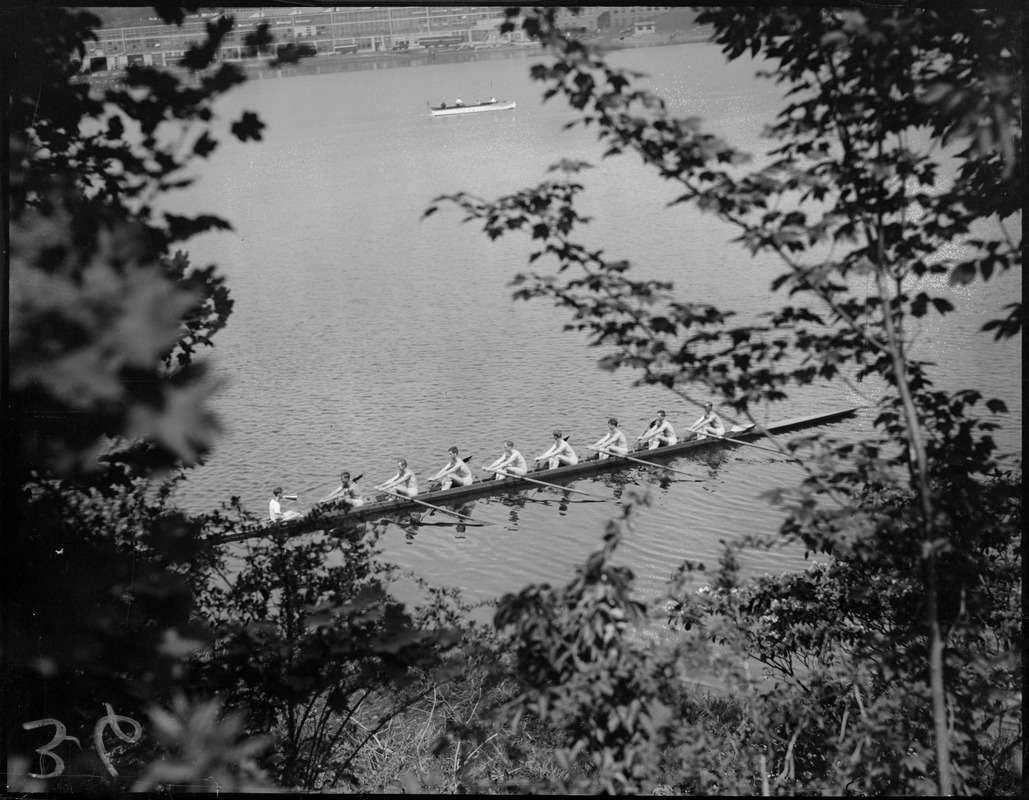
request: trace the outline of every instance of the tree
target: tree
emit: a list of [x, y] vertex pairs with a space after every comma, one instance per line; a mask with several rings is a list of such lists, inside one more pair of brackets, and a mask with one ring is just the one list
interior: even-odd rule
[[[672, 610], [674, 620], [688, 620], [709, 638], [763, 664], [776, 683], [769, 689], [738, 675], [735, 685], [761, 709], [761, 730], [773, 732], [764, 743], [770, 766], [784, 789], [833, 792], [843, 785], [860, 793], [936, 792], [936, 783], [927, 780], [933, 732], [930, 718], [921, 711], [929, 703], [925, 670], [925, 579], [920, 542], [909, 535], [912, 495], [895, 487], [868, 488], [861, 498], [862, 519], [838, 520], [834, 558], [798, 573], [764, 577], [744, 587], [728, 580], [700, 593], [682, 594]], [[974, 519], [954, 526], [956, 537], [976, 531], [975, 548], [955, 547], [940, 557], [938, 568], [943, 587], [939, 612], [948, 637], [946, 665], [951, 757], [961, 791], [986, 794], [1006, 793], [1014, 788], [1006, 764], [1020, 737], [1004, 735], [1002, 722], [1019, 718], [1021, 569], [1019, 550], [1021, 523], [1020, 476], [1010, 475], [990, 480], [982, 487]], [[847, 547], [857, 526], [868, 527], [867, 541]], [[968, 513], [969, 505], [945, 503], [948, 513]]]
[[[8, 78], [11, 165], [10, 194], [11, 248], [11, 357], [9, 441], [17, 444], [17, 483], [36, 467], [57, 475], [82, 473], [106, 437], [151, 440], [153, 463], [191, 463], [206, 450], [217, 427], [202, 406], [209, 391], [193, 357], [227, 321], [232, 301], [214, 267], [192, 268], [184, 255], [171, 253], [172, 246], [206, 230], [230, 228], [225, 220], [206, 213], [190, 217], [154, 210], [156, 197], [193, 183], [183, 172], [194, 160], [208, 158], [218, 146], [207, 129], [215, 99], [245, 79], [232, 64], [209, 70], [220, 41], [234, 26], [231, 17], [207, 25], [208, 40], [189, 49], [182, 64], [198, 76], [195, 84], [153, 67], [131, 66], [121, 84], [99, 93], [77, 77], [78, 64], [99, 20], [91, 14], [50, 6], [4, 10], [4, 71]], [[260, 139], [262, 124], [250, 111], [231, 127], [240, 140]], [[159, 6], [166, 21], [182, 22], [183, 8]]]
[[375, 543], [382, 529], [366, 532], [352, 527], [295, 540], [276, 536], [250, 549], [245, 563], [229, 580], [221, 554], [210, 566], [198, 591], [198, 614], [209, 621], [214, 633], [213, 645], [194, 661], [190, 683], [216, 696], [227, 708], [246, 712], [245, 732], [253, 736], [274, 732], [274, 745], [261, 761], [279, 785], [313, 789], [331, 789], [342, 780], [357, 785], [352, 763], [359, 752], [382, 728], [428, 692], [461, 673], [465, 662], [455, 647], [463, 638], [439, 600], [420, 610], [409, 611], [389, 594], [394, 571], [375, 561]]
[[[587, 221], [575, 209], [584, 162], [563, 161], [551, 167], [554, 179], [493, 202], [463, 193], [436, 198], [426, 217], [445, 203], [456, 204], [492, 238], [526, 230], [537, 243], [528, 261], [550, 260], [558, 274], [522, 273], [515, 277], [516, 299], [548, 298], [573, 313], [568, 328], [586, 331], [593, 345], [606, 347], [602, 368], [639, 368], [642, 382], [663, 385], [690, 401], [696, 390], [721, 396], [724, 406], [756, 423], [751, 409], [821, 380], [875, 380], [885, 386], [873, 435], [854, 446], [816, 437], [777, 447], [804, 454], [808, 478], [787, 497], [786, 536], [815, 549], [868, 556], [877, 545], [878, 513], [855, 500], [867, 484], [895, 486], [907, 499], [885, 516], [917, 542], [919, 617], [891, 636], [913, 638], [926, 669], [934, 758], [925, 766], [944, 795], [964, 783], [951, 764], [956, 744], [974, 725], [966, 718], [957, 732], [949, 721], [961, 703], [947, 665], [955, 653], [948, 643], [968, 620], [941, 610], [941, 559], [965, 565], [952, 574], [961, 587], [996, 577], [976, 555], [985, 543], [973, 522], [982, 482], [998, 468], [991, 415], [1007, 411], [1002, 399], [986, 399], [987, 418], [978, 414], [983, 395], [974, 389], [946, 392], [933, 389], [930, 366], [910, 356], [907, 338], [912, 319], [954, 311], [936, 276], [961, 285], [1021, 267], [1021, 240], [1010, 224], [1023, 196], [1019, 15], [1002, 7], [983, 11], [864, 7], [860, 9], [712, 9], [698, 16], [730, 60], [749, 52], [773, 63], [766, 76], [787, 87], [787, 102], [767, 131], [775, 146], [765, 167], [746, 172], [747, 156], [704, 130], [698, 120], [672, 117], [661, 99], [634, 86], [639, 75], [610, 67], [603, 58], [556, 28], [551, 7], [525, 12], [522, 28], [552, 49], [554, 60], [532, 68], [532, 76], [545, 85], [544, 99], [562, 95], [581, 115], [568, 126], [594, 126], [607, 157], [634, 152], [659, 175], [682, 188], [676, 203], [692, 205], [738, 230], [736, 243], [754, 253], [773, 253], [786, 269], [769, 284], [787, 297], [764, 324], [732, 324], [732, 312], [695, 300], [678, 300], [669, 284], [635, 277], [631, 264], [575, 243], [574, 232]], [[1016, 300], [982, 326], [999, 340], [1020, 334], [1024, 309]], [[961, 244], [959, 257], [939, 258], [942, 247]], [[952, 173], [944, 168], [940, 147], [959, 164]], [[933, 148], [919, 149], [915, 133], [926, 136]], [[872, 283], [868, 292], [857, 290], [859, 279]]]
[[668, 691], [662, 678], [667, 664], [653, 658], [648, 649], [632, 643], [630, 632], [643, 617], [645, 607], [630, 596], [633, 571], [610, 563], [622, 536], [630, 527], [631, 504], [620, 519], [609, 523], [601, 549], [591, 555], [567, 586], [555, 590], [548, 586], [531, 586], [502, 598], [495, 616], [495, 626], [511, 644], [516, 663], [515, 671], [523, 680], [522, 692], [511, 701], [512, 723], [516, 728], [523, 714], [529, 714], [561, 731], [560, 748], [555, 754], [558, 763], [568, 776], [550, 791], [571, 792], [635, 793], [653, 789], [661, 748], [665, 744], [672, 713], [662, 698]]
[[[43, 4], [0, 10], [8, 107], [10, 271], [8, 391], [5, 396], [5, 535], [2, 580], [4, 591], [4, 736], [13, 762], [46, 744], [47, 728], [30, 733], [20, 726], [34, 719], [54, 719], [79, 738], [101, 716], [130, 738], [119, 718], [143, 719], [148, 704], [167, 700], [182, 676], [181, 660], [204, 641], [191, 615], [192, 589], [183, 574], [202, 550], [201, 525], [169, 506], [165, 478], [180, 465], [194, 463], [209, 448], [218, 426], [206, 403], [212, 389], [196, 356], [226, 322], [233, 303], [215, 267], [193, 267], [185, 253], [172, 249], [198, 232], [229, 227], [215, 215], [182, 216], [155, 210], [160, 195], [190, 185], [185, 168], [218, 147], [209, 130], [214, 100], [244, 79], [231, 65], [210, 69], [220, 41], [232, 28], [231, 17], [208, 25], [206, 40], [190, 49], [182, 61], [192, 78], [145, 67], [130, 67], [120, 84], [100, 92], [77, 74], [85, 46], [100, 22], [91, 13]], [[65, 789], [119, 782], [101, 752], [77, 753], [58, 737], [58, 752], [46, 751], [28, 771], [54, 777]], [[246, 111], [232, 129], [240, 140], [260, 139], [262, 122]], [[61, 783], [59, 753], [96, 780]], [[167, 23], [182, 23], [184, 7], [158, 6]], [[219, 750], [223, 759], [246, 758], [246, 751]], [[206, 717], [213, 742], [220, 724]]]
[[275, 57], [268, 63], [271, 67], [298, 63], [301, 59], [311, 57], [317, 55], [317, 49], [312, 45], [305, 43], [288, 43], [277, 46]]
[[[206, 402], [213, 389], [197, 357], [226, 323], [233, 303], [215, 266], [195, 267], [177, 245], [204, 231], [229, 229], [229, 223], [214, 214], [179, 215], [159, 210], [162, 196], [193, 183], [185, 170], [217, 149], [210, 127], [217, 98], [244, 80], [233, 65], [212, 66], [234, 19], [225, 15], [206, 25], [207, 38], [187, 51], [177, 72], [131, 66], [113, 88], [98, 91], [78, 74], [86, 40], [97, 37], [95, 15], [51, 5], [2, 10], [4, 74], [9, 91], [11, 256], [10, 371], [4, 447], [6, 488], [3, 589], [12, 602], [3, 609], [3, 740], [10, 753], [8, 786], [21, 791], [144, 789], [208, 785], [227, 790], [267, 788], [270, 778], [307, 786], [321, 782], [329, 767], [346, 777], [362, 741], [348, 724], [378, 696], [383, 719], [402, 705], [419, 668], [444, 673], [461, 662], [451, 654], [453, 611], [441, 600], [410, 612], [385, 592], [389, 571], [372, 560], [371, 545], [311, 516], [330, 538], [293, 547], [275, 538], [235, 580], [226, 580], [214, 535], [253, 529], [255, 521], [234, 498], [217, 511], [192, 517], [175, 508], [170, 495], [184, 468], [200, 461], [219, 431]], [[241, 141], [260, 140], [263, 122], [246, 110], [230, 129]], [[179, 23], [194, 6], [156, 6], [167, 23]], [[272, 39], [262, 25], [243, 44], [261, 51]], [[263, 734], [281, 727], [287, 733], [278, 743]], [[256, 643], [268, 648], [258, 659], [247, 647]]]

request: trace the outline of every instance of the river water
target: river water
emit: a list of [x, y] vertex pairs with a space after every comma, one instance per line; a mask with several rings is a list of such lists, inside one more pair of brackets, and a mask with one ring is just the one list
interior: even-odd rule
[[[232, 495], [263, 515], [273, 485], [299, 495], [301, 511], [335, 487], [341, 469], [363, 474], [366, 488], [393, 475], [397, 457], [405, 457], [424, 484], [456, 443], [476, 466], [494, 460], [507, 437], [529, 458], [549, 447], [551, 428], [560, 427], [580, 453], [604, 433], [607, 417], [617, 416], [628, 436], [640, 432], [659, 407], [679, 429], [693, 422], [699, 411], [660, 388], [634, 388], [632, 372], [606, 373], [595, 366], [601, 353], [562, 329], [565, 313], [544, 303], [514, 302], [509, 281], [525, 265], [531, 242], [516, 235], [493, 243], [453, 209], [419, 221], [434, 196], [463, 190], [489, 199], [535, 185], [562, 156], [592, 161], [582, 209], [596, 218], [583, 238], [613, 256], [630, 258], [640, 276], [673, 280], [684, 299], [710, 302], [749, 317], [773, 305], [767, 286], [781, 269], [730, 244], [734, 231], [689, 208], [664, 206], [676, 193], [629, 156], [602, 161], [592, 130], [561, 130], [576, 115], [557, 99], [544, 104], [528, 73], [536, 58], [250, 81], [223, 100], [217, 111], [224, 127], [244, 109], [256, 111], [267, 125], [262, 143], [242, 145], [227, 137], [189, 191], [170, 206], [224, 215], [236, 231], [206, 236], [189, 244], [194, 264], [217, 263], [228, 277], [236, 308], [210, 359], [222, 387], [215, 404], [225, 431], [216, 449], [179, 492], [178, 501], [192, 511], [209, 510]], [[761, 495], [800, 478], [801, 469], [770, 453], [740, 448], [676, 461], [703, 481], [660, 482], [655, 475], [633, 471], [574, 484], [611, 502], [572, 495], [567, 503], [549, 490], [477, 501], [471, 513], [494, 526], [459, 530], [438, 514], [413, 530], [391, 525], [382, 542], [386, 558], [439, 584], [459, 586], [472, 599], [488, 599], [532, 581], [563, 582], [597, 544], [623, 490], [650, 489], [652, 504], [642, 510], [619, 558], [634, 569], [643, 597], [655, 596], [683, 558], [715, 565], [722, 541], [777, 528], [781, 516]], [[677, 114], [697, 116], [745, 150], [763, 152], [760, 130], [779, 106], [779, 89], [753, 77], [754, 64], [725, 64], [716, 48], [695, 43], [614, 53], [611, 61], [641, 70]], [[920, 355], [937, 361], [940, 388], [972, 387], [1005, 399], [1012, 410], [997, 438], [1008, 451], [1021, 455], [1021, 341], [998, 345], [976, 331], [987, 314], [1021, 290], [1021, 277], [1013, 276], [952, 292], [958, 315], [924, 325], [916, 341]], [[838, 385], [811, 389], [767, 413], [766, 422], [875, 401]], [[515, 111], [432, 119], [425, 102], [488, 99], [516, 99]], [[803, 565], [803, 552], [789, 549], [747, 558], [745, 572], [775, 572]], [[869, 430], [873, 413], [865, 411], [832, 429], [840, 436]]]

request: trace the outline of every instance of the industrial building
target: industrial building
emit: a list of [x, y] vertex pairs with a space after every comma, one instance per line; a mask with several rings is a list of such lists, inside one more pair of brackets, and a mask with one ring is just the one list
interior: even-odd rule
[[[504, 35], [498, 30], [503, 18], [502, 6], [375, 6], [367, 7], [284, 8], [228, 8], [189, 17], [181, 26], [159, 24], [99, 29], [97, 42], [88, 42], [83, 68], [92, 72], [122, 68], [131, 64], [174, 65], [190, 46], [204, 40], [209, 19], [226, 13], [235, 17], [237, 27], [222, 41], [221, 58], [228, 61], [248, 58], [244, 38], [264, 22], [269, 25], [275, 44], [307, 45], [318, 54], [370, 53], [439, 48], [479, 48], [528, 42], [520, 29]], [[576, 16], [562, 9], [557, 20], [561, 27], [581, 33], [632, 30], [634, 25], [650, 22], [673, 7], [629, 7], [587, 6]]]

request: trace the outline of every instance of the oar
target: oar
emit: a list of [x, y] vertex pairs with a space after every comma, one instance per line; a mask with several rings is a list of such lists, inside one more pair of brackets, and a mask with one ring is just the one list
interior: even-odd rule
[[[550, 456], [546, 456], [542, 458], [538, 457], [533, 460], [533, 463], [536, 469], [539, 469], [540, 463], [542, 461], [550, 458]], [[570, 434], [562, 437], [563, 441], [568, 442]], [[551, 485], [538, 481], [533, 482], [543, 485]]]
[[796, 461], [801, 462], [802, 460], [798, 457], [782, 453], [781, 451], [773, 448], [765, 447], [755, 444], [724, 436], [720, 436], [713, 434], [705, 434], [713, 438], [728, 442], [728, 443], [742, 445], [769, 452]]
[[[443, 479], [435, 477], [429, 480], [428, 491], [436, 491], [439, 489], [432, 489], [433, 485], [440, 486]], [[471, 455], [463, 457], [459, 457], [461, 461], [467, 463], [471, 459]]]
[[[549, 456], [543, 455], [545, 456], [534, 458], [534, 463], [537, 463], [543, 460], [547, 460], [554, 456]], [[570, 434], [562, 437], [563, 442], [569, 442]]]
[[620, 458], [646, 466], [652, 466], [668, 470], [678, 474], [685, 475], [696, 482], [702, 482], [702, 479], [697, 479], [690, 473], [672, 468], [668, 466], [655, 463], [631, 457], [627, 455], [621, 455], [613, 453], [609, 451], [596, 448], [590, 446], [589, 449], [599, 452], [604, 452], [614, 458]]
[[542, 481], [524, 476], [511, 476], [498, 470], [494, 470], [484, 467], [486, 469], [497, 474], [503, 474], [507, 477], [515, 477], [521, 480], [547, 487], [557, 489], [564, 492], [570, 492], [582, 494], [598, 499], [606, 500], [609, 498], [603, 498], [598, 495], [581, 490], [573, 489], [555, 484]]
[[[650, 431], [657, 425], [658, 420], [656, 419], [651, 422], [640, 436], [636, 437], [636, 443], [642, 442], [643, 439], [647, 434]], [[595, 449], [591, 447], [590, 449]]]
[[[326, 497], [316, 501], [315, 505], [317, 505], [327, 501], [331, 497], [332, 493], [331, 491]], [[363, 477], [363, 473], [351, 479], [351, 483], [355, 483]]]
[[496, 525], [493, 523], [478, 520], [469, 516], [458, 513], [411, 497], [407, 497], [399, 495], [381, 487], [374, 487], [377, 489], [397, 499], [408, 501], [427, 507], [436, 511], [478, 524], [489, 525]]

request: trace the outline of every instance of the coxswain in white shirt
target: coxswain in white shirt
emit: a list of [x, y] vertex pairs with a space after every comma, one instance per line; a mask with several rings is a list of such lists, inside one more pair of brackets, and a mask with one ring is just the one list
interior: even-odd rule
[[376, 488], [383, 491], [389, 491], [407, 497], [413, 497], [418, 493], [417, 484], [417, 480], [414, 474], [408, 467], [406, 460], [402, 458], [397, 461], [397, 466], [398, 472], [394, 477]]
[[447, 449], [450, 460], [431, 480], [439, 480], [441, 490], [449, 489], [452, 485], [466, 486], [472, 483], [473, 477], [470, 469], [459, 455], [459, 450], [455, 445]]
[[620, 455], [626, 455], [628, 452], [628, 447], [625, 435], [618, 427], [618, 420], [612, 417], [608, 421], [608, 432], [592, 446], [592, 449], [600, 451], [599, 458], [609, 458], [611, 454]]
[[552, 434], [554, 438], [554, 443], [549, 449], [539, 456], [535, 457], [534, 461], [537, 465], [542, 461], [547, 460], [549, 468], [553, 469], [563, 465], [572, 465], [578, 463], [578, 458], [574, 451], [565, 439], [563, 438], [561, 430], [554, 430]]
[[649, 442], [648, 449], [654, 449], [661, 445], [674, 445], [678, 441], [674, 430], [666, 418], [665, 411], [659, 410], [657, 413], [657, 417], [637, 440], [644, 444]]
[[299, 518], [303, 515], [295, 510], [291, 510], [284, 512], [281, 509], [281, 500], [290, 500], [294, 501], [299, 498], [295, 495], [283, 495], [281, 487], [275, 487], [272, 491], [273, 496], [269, 503], [269, 514], [270, 520], [274, 522], [285, 521]]
[[500, 473], [505, 476], [524, 476], [528, 470], [526, 462], [520, 452], [514, 449], [514, 445], [512, 440], [504, 440], [504, 453], [491, 464], [484, 468], [494, 474]]
[[708, 402], [704, 404], [704, 411], [701, 417], [692, 425], [686, 430], [697, 433], [697, 438], [705, 438], [709, 435], [721, 437], [725, 435], [725, 428], [724, 424], [718, 415], [714, 412], [712, 403]]

